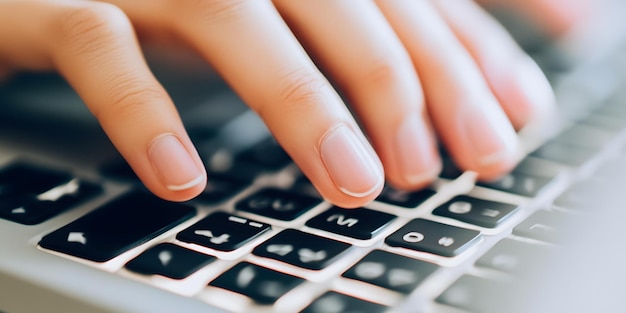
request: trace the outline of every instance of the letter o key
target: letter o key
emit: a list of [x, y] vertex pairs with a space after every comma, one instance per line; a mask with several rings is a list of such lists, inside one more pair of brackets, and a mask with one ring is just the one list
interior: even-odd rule
[[412, 243], [416, 243], [421, 241], [424, 239], [424, 235], [418, 232], [410, 232], [406, 234], [401, 238], [406, 242]]

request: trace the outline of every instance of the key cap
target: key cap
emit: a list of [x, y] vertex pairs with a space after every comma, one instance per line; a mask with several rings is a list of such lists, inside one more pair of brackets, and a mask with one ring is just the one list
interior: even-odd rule
[[240, 182], [217, 178], [218, 177], [208, 177], [207, 184], [203, 192], [199, 195], [197, 199], [202, 202], [210, 204], [216, 204], [224, 202], [231, 198], [244, 189], [248, 185]]
[[264, 243], [253, 250], [253, 254], [259, 256], [273, 259], [300, 267], [313, 270], [320, 270], [331, 264], [337, 257], [348, 249], [351, 245], [349, 244], [303, 232], [293, 229], [286, 229], [268, 240]]
[[489, 313], [500, 313], [504, 312], [511, 313], [524, 313], [520, 309], [524, 308], [522, 296], [523, 292], [519, 286], [498, 281], [489, 280], [468, 275], [464, 275], [455, 282], [435, 300], [439, 303], [444, 304], [472, 312]]
[[435, 194], [436, 192], [431, 189], [424, 189], [414, 192], [398, 190], [391, 187], [386, 186], [377, 200], [378, 201], [399, 206], [407, 208], [415, 208]]
[[388, 308], [382, 305], [356, 298], [343, 294], [332, 291], [328, 291], [304, 309], [301, 313], [341, 313], [345, 312], [360, 313], [374, 313], [385, 312]]
[[228, 290], [247, 296], [258, 303], [267, 305], [275, 303], [279, 298], [303, 282], [303, 279], [246, 262], [242, 262], [227, 271], [208, 285], [221, 288]]
[[93, 197], [102, 191], [100, 186], [94, 184], [76, 180], [72, 180], [68, 184], [57, 187], [58, 189], [54, 192], [46, 193], [38, 195], [34, 194], [23, 194], [3, 199], [0, 203], [0, 218], [4, 218], [8, 220], [26, 225], [33, 225], [41, 223]]
[[146, 275], [159, 275], [179, 280], [187, 277], [216, 259], [215, 257], [207, 255], [187, 249], [171, 243], [162, 243], [152, 247], [130, 261], [125, 266], [127, 270]]
[[276, 171], [285, 167], [291, 163], [291, 159], [287, 153], [283, 150], [273, 138], [269, 138], [262, 141], [250, 148], [237, 155], [236, 160], [238, 162], [242, 162], [254, 164], [271, 171]]
[[350, 278], [406, 294], [410, 293], [416, 288], [430, 275], [439, 267], [437, 265], [379, 250], [374, 250], [367, 255], [347, 271], [343, 273], [343, 277]]
[[542, 189], [550, 183], [554, 179], [513, 172], [495, 181], [489, 182], [477, 182], [478, 186], [486, 187], [523, 196], [532, 197], [536, 196]]
[[32, 194], [37, 195], [58, 186], [69, 182], [73, 177], [67, 173], [55, 171], [24, 163], [14, 163], [4, 168], [0, 169], [0, 200], [7, 197], [16, 196], [22, 194]]
[[289, 221], [294, 219], [321, 203], [321, 200], [314, 197], [293, 193], [293, 192], [271, 188], [263, 189], [236, 203], [235, 209], [245, 211], [280, 220]]
[[555, 141], [550, 141], [530, 154], [531, 156], [571, 166], [578, 167], [582, 165], [594, 157], [598, 153], [598, 149], [592, 149], [573, 146], [568, 144]]
[[563, 224], [569, 217], [567, 214], [559, 212], [553, 211], [540, 210], [534, 213], [521, 223], [516, 226], [513, 230], [513, 234], [523, 237], [535, 239], [541, 241], [552, 243], [558, 243], [564, 240], [562, 236]]
[[364, 208], [350, 209], [345, 209], [337, 207], [333, 207], [306, 222], [307, 226], [350, 237], [363, 240], [367, 240], [372, 238], [378, 233], [387, 225], [397, 217], [387, 213], [372, 210]]
[[414, 219], [404, 226], [386, 238], [385, 242], [389, 245], [395, 247], [399, 247], [436, 254], [448, 257], [452, 257], [460, 254], [479, 240], [480, 236], [480, 232], [461, 228], [432, 221], [423, 219]]
[[434, 215], [438, 215], [455, 219], [472, 224], [489, 228], [495, 228], [512, 215], [518, 208], [518, 206], [510, 204], [474, 198], [468, 196], [462, 195], [455, 197], [437, 208], [433, 212]]
[[485, 254], [476, 262], [476, 266], [488, 268], [503, 272], [519, 275], [531, 274], [541, 267], [545, 265], [550, 253], [551, 249], [545, 246], [505, 238], [500, 241]]
[[200, 245], [220, 251], [232, 251], [239, 248], [270, 229], [270, 225], [251, 220], [222, 212], [215, 212], [179, 233], [176, 238], [181, 241]]
[[112, 201], [53, 232], [43, 237], [39, 245], [44, 248], [97, 262], [105, 262], [128, 250], [148, 241], [195, 215], [195, 208], [186, 205], [164, 201], [152, 195], [136, 192], [132, 192]]

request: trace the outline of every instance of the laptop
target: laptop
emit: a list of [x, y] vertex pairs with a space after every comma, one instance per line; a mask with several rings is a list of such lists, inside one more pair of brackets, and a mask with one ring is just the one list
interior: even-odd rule
[[0, 87], [0, 313], [43, 312], [427, 312], [439, 313], [544, 312], [625, 312], [626, 276], [625, 226], [626, 122], [626, 29], [609, 17], [595, 28], [579, 32], [587, 49], [573, 37], [554, 46], [535, 47], [533, 54], [552, 80], [562, 112], [550, 127], [521, 134], [528, 144], [528, 153], [511, 173], [495, 182], [478, 182], [474, 173], [459, 171], [448, 158], [439, 179], [424, 191], [408, 192], [386, 187], [381, 196], [366, 207], [349, 210], [336, 207], [322, 200], [312, 186], [271, 137], [264, 125], [208, 67], [194, 66], [189, 69], [155, 67], [155, 72], [179, 106], [183, 120], [209, 171], [208, 188], [197, 198], [184, 203], [165, 202], [146, 192], [78, 98], [58, 76], [49, 74], [23, 75]]

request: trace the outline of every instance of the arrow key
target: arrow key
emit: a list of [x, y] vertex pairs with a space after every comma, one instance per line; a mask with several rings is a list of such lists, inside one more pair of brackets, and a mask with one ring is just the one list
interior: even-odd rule
[[214, 261], [215, 257], [207, 255], [187, 249], [171, 243], [162, 243], [147, 250], [137, 257], [127, 263], [125, 267], [129, 270], [140, 274], [149, 275], [159, 275], [175, 279], [184, 279], [206, 265]]
[[431, 274], [439, 267], [437, 265], [379, 250], [374, 250], [363, 258], [351, 268], [345, 272], [342, 276], [396, 291], [406, 294], [409, 294]]
[[286, 229], [253, 250], [253, 254], [258, 256], [270, 258], [304, 268], [314, 270], [321, 270], [333, 262], [338, 256], [349, 248], [349, 244], [318, 236], [293, 229]]
[[176, 238], [184, 242], [196, 244], [220, 251], [232, 251], [239, 248], [270, 229], [270, 225], [258, 222], [223, 212], [215, 212], [179, 233]]

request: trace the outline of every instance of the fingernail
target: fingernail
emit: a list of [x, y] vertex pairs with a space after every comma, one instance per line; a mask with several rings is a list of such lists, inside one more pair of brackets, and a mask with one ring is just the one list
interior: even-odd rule
[[381, 187], [384, 182], [384, 175], [380, 164], [376, 155], [371, 147], [367, 147], [357, 136], [351, 128], [343, 124], [328, 132], [321, 141], [319, 148], [321, 158], [331, 178], [337, 187], [345, 194], [355, 197], [365, 197]]
[[479, 165], [486, 166], [507, 161], [513, 159], [519, 143], [515, 131], [503, 112], [492, 112], [485, 109], [483, 110], [475, 110], [469, 114], [466, 114], [462, 117], [464, 122], [465, 128], [469, 141], [470, 149], [474, 151], [474, 155]]
[[148, 155], [153, 169], [162, 183], [168, 189], [174, 191], [186, 190], [200, 184], [204, 179], [205, 173], [196, 164], [189, 154], [187, 150], [176, 136], [171, 134], [167, 134], [157, 137], [149, 148]]
[[399, 166], [406, 182], [413, 185], [421, 184], [432, 181], [439, 173], [441, 169], [441, 162], [436, 151], [434, 141], [430, 130], [425, 122], [416, 115], [411, 115], [404, 120], [398, 131], [395, 152], [399, 161]]

